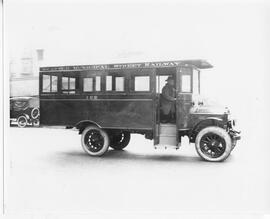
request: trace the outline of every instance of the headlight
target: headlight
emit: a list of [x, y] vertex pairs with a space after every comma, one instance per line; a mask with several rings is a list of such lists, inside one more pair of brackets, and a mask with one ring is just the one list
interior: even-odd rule
[[227, 117], [228, 121], [231, 121], [231, 114], [229, 113], [228, 112]]
[[236, 120], [234, 119], [230, 119], [228, 122], [229, 129], [230, 128], [234, 128], [236, 125]]

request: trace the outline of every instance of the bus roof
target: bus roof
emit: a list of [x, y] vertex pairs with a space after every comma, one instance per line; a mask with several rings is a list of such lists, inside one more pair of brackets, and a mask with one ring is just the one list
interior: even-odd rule
[[205, 60], [180, 60], [176, 61], [165, 61], [151, 62], [129, 63], [108, 64], [88, 65], [63, 66], [39, 67], [41, 72], [60, 71], [75, 71], [94, 70], [102, 70], [123, 69], [128, 69], [149, 68], [161, 68], [168, 67], [187, 66], [191, 66], [200, 69], [212, 68], [213, 66]]

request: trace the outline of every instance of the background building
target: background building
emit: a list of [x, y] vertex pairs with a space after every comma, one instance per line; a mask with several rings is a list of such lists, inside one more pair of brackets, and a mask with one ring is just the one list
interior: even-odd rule
[[36, 96], [38, 95], [39, 85], [38, 79], [39, 71], [39, 67], [41, 64], [44, 58], [44, 50], [42, 49], [25, 49], [22, 54], [21, 57], [16, 57], [18, 58], [12, 57], [10, 60], [9, 64], [10, 84], [10, 95], [11, 97], [22, 96]]

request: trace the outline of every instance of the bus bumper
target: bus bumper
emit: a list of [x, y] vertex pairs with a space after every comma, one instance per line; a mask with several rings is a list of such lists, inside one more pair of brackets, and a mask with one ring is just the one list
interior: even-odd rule
[[241, 139], [240, 133], [242, 132], [231, 129], [229, 132], [229, 134], [232, 140], [232, 147], [234, 148], [236, 145], [237, 141]]

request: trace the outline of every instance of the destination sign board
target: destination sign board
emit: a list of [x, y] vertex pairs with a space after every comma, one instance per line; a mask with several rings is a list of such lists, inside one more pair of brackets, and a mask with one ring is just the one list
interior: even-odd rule
[[183, 61], [172, 61], [152, 62], [134, 63], [130, 63], [110, 64], [90, 65], [86, 65], [66, 66], [60, 66], [46, 67], [42, 67], [41, 66], [40, 71], [74, 71], [95, 70], [99, 70], [120, 69], [124, 69], [151, 68], [172, 67], [188, 65], [193, 65], [198, 68], [211, 68], [212, 66], [207, 62], [203, 60], [185, 60]]

